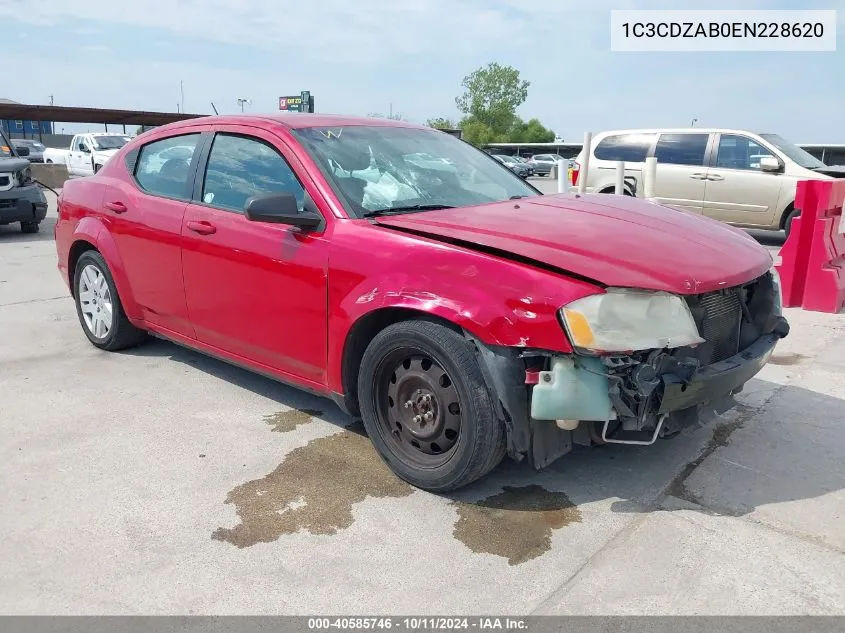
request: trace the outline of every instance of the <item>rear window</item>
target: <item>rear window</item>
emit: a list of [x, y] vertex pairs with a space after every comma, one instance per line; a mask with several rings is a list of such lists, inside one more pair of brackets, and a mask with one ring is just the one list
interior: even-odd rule
[[622, 134], [608, 136], [598, 143], [594, 151], [594, 156], [601, 160], [635, 162], [644, 162], [654, 138], [654, 134]]
[[658, 140], [654, 154], [659, 164], [668, 164], [698, 166], [704, 165], [705, 154], [710, 134], [687, 134], [661, 134]]

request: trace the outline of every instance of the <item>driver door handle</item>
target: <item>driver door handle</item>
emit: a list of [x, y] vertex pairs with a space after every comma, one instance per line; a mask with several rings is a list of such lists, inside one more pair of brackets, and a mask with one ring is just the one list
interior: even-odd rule
[[720, 175], [716, 174], [712, 174], [708, 176], [708, 180], [715, 181], [720, 181], [725, 180], [723, 179], [725, 178]]
[[692, 179], [702, 180], [706, 180], [707, 176], [703, 173], [694, 173], [689, 176]]
[[204, 220], [202, 221], [188, 221], [186, 225], [188, 229], [201, 235], [208, 235], [216, 233], [216, 227], [209, 222]]

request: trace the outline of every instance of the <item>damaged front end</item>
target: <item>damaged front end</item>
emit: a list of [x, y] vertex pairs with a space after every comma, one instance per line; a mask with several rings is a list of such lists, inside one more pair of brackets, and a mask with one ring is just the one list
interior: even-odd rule
[[[570, 450], [573, 443], [588, 445], [611, 443], [649, 445], [661, 438], [676, 436], [683, 427], [721, 413], [735, 405], [733, 397], [768, 361], [778, 340], [788, 335], [789, 327], [782, 315], [780, 291], [776, 273], [770, 272], [742, 286], [679, 298], [685, 303], [684, 312], [692, 320], [699, 336], [689, 337], [689, 344], [631, 351], [602, 352], [580, 348], [576, 341], [583, 336], [564, 323], [578, 352], [566, 355], [534, 350], [481, 350], [491, 384], [500, 396], [501, 412], [508, 429], [510, 455], [516, 459], [528, 458], [536, 468], [542, 468]], [[679, 330], [674, 340], [684, 340], [685, 334]]]

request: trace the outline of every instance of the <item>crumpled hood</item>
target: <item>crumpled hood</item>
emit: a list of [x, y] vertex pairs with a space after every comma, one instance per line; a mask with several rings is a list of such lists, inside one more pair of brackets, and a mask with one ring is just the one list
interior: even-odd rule
[[772, 265], [772, 255], [743, 231], [701, 216], [635, 198], [602, 194], [558, 194], [483, 205], [377, 218], [376, 224], [499, 254], [510, 254], [597, 281], [608, 286], [640, 288], [687, 294], [706, 292], [747, 282], [765, 273]]
[[16, 172], [30, 166], [30, 162], [24, 158], [14, 157], [16, 158], [0, 158], [0, 173]]

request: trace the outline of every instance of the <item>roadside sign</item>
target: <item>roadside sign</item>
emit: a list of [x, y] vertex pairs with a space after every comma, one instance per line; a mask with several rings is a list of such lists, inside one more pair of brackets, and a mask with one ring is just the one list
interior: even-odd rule
[[279, 98], [279, 109], [285, 111], [298, 112], [302, 111], [302, 106], [303, 104], [301, 96], [297, 95], [298, 96], [288, 96]]
[[309, 91], [302, 91], [299, 95], [285, 96], [279, 97], [279, 110], [291, 112], [314, 112], [314, 98]]

